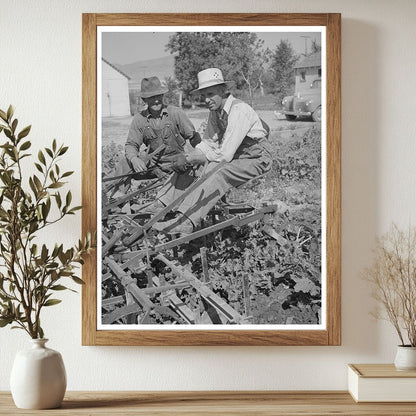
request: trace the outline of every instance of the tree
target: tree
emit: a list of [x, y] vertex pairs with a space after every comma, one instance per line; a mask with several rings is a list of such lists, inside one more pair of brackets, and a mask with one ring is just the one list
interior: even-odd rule
[[217, 67], [221, 69], [225, 78], [235, 81], [237, 88], [247, 87], [251, 98], [254, 90], [261, 87], [264, 68], [270, 57], [270, 51], [263, 48], [263, 41], [257, 38], [256, 33], [242, 32], [179, 32], [171, 36], [167, 45], [167, 49], [170, 53], [175, 54], [175, 76], [186, 94], [198, 87], [197, 78], [197, 72], [209, 67]]
[[299, 58], [296, 54], [292, 46], [288, 40], [281, 40], [272, 57], [272, 69], [274, 73], [274, 80], [275, 84], [273, 89], [280, 102], [284, 96], [289, 95], [293, 90], [295, 83], [295, 73], [294, 66]]
[[317, 40], [313, 40], [311, 46], [311, 53], [313, 53], [320, 52], [322, 48], [321, 49], [321, 44], [318, 43]]
[[227, 44], [222, 52], [222, 58], [223, 62], [220, 67], [228, 74], [228, 78], [236, 81], [238, 87], [242, 88], [247, 87], [251, 103], [253, 105], [253, 94], [256, 89], [260, 89], [262, 95], [264, 95], [263, 84], [262, 78], [265, 70], [265, 65], [269, 62], [271, 51], [267, 48], [263, 48], [264, 40], [258, 39], [256, 33], [245, 32], [241, 33], [228, 33], [229, 38]]
[[198, 32], [194, 33], [186, 32], [180, 32], [170, 36], [166, 49], [172, 54], [176, 54], [175, 59], [175, 76], [178, 81], [180, 86], [187, 95], [192, 90], [197, 88], [197, 73], [203, 68], [211, 63], [214, 55], [210, 40], [210, 34], [205, 32]]
[[173, 77], [169, 76], [168, 76], [164, 78], [164, 82], [167, 88], [168, 88], [168, 92], [164, 95], [164, 99], [166, 103], [176, 105], [174, 106], [179, 106], [180, 104], [178, 94], [178, 82]]

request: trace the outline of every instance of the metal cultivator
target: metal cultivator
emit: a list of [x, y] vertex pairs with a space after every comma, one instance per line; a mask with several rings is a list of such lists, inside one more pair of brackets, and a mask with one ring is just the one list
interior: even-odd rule
[[[102, 258], [103, 266], [101, 283], [102, 287], [102, 324], [241, 324], [250, 323], [250, 317], [235, 310], [220, 296], [211, 289], [207, 258], [207, 249], [204, 243], [204, 239], [229, 227], [239, 227], [260, 220], [266, 215], [275, 213], [276, 205], [265, 205], [258, 209], [246, 204], [228, 205], [214, 208], [209, 219], [204, 220], [204, 225], [191, 234], [183, 236], [177, 235], [169, 239], [162, 233], [158, 233], [152, 229], [152, 225], [166, 216], [193, 190], [222, 167], [220, 162], [216, 168], [200, 177], [173, 203], [153, 214], [144, 212], [144, 208], [151, 203], [148, 196], [170, 178], [157, 176], [149, 172], [142, 174], [129, 174], [103, 179], [103, 183], [110, 183], [103, 189], [102, 206]], [[200, 279], [189, 268], [180, 264], [178, 250], [198, 238], [200, 242], [200, 258], [203, 270]], [[159, 269], [163, 268], [164, 274], [155, 272], [155, 263]], [[133, 179], [138, 190], [129, 188]]]

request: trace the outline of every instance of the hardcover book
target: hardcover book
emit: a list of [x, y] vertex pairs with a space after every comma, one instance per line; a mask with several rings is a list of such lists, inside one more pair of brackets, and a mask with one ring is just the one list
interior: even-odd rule
[[393, 364], [348, 364], [348, 389], [351, 395], [356, 402], [416, 402], [416, 371], [398, 371]]

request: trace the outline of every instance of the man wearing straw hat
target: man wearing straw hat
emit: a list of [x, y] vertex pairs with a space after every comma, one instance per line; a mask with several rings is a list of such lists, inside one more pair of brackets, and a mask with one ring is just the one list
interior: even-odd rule
[[[184, 164], [196, 165], [206, 162], [204, 173], [208, 173], [222, 163], [222, 167], [188, 195], [184, 199], [177, 208], [178, 216], [171, 220], [154, 224], [153, 228], [171, 234], [181, 233], [188, 234], [192, 232], [201, 219], [205, 217], [218, 200], [229, 190], [265, 173], [271, 168], [272, 161], [267, 138], [269, 133], [268, 127], [249, 105], [237, 99], [227, 92], [229, 86], [232, 82], [224, 80], [221, 70], [217, 68], [208, 68], [198, 73], [198, 88], [192, 93], [200, 93], [210, 110], [207, 126], [202, 140], [191, 153], [186, 155]], [[177, 198], [194, 182], [195, 178], [188, 171], [175, 174], [159, 193], [159, 200], [166, 206]]]
[[[189, 139], [193, 146], [200, 142], [200, 137], [191, 122], [183, 111], [177, 107], [171, 105], [167, 106], [163, 103], [164, 94], [168, 92], [167, 88], [162, 86], [158, 77], [144, 78], [141, 82], [141, 97], [147, 106], [145, 110], [135, 115], [131, 123], [125, 147], [125, 156], [131, 168], [136, 172], [145, 172], [148, 168], [148, 155], [154, 154], [152, 161], [160, 170], [169, 172], [177, 168], [177, 157], [181, 161], [183, 156], [185, 141]], [[143, 143], [146, 148], [146, 153], [142, 149]]]

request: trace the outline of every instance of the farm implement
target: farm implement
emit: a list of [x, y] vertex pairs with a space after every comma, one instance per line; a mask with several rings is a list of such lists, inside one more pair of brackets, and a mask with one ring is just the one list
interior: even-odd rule
[[[129, 173], [104, 179], [106, 186], [102, 200], [102, 260], [103, 264], [102, 277], [102, 324], [239, 324], [250, 323], [249, 308], [245, 307], [245, 313], [241, 313], [231, 306], [215, 289], [211, 283], [211, 275], [216, 272], [208, 268], [208, 255], [207, 240], [231, 228], [238, 228], [262, 220], [265, 216], [276, 213], [277, 205], [266, 205], [255, 207], [245, 203], [232, 204], [222, 203], [217, 205], [203, 222], [200, 227], [190, 234], [167, 236], [154, 230], [152, 226], [157, 222], [169, 216], [187, 195], [222, 168], [223, 164], [219, 163], [214, 169], [196, 179], [183, 194], [169, 205], [153, 213], [147, 211], [154, 201], [154, 194], [170, 177], [145, 174], [141, 175]], [[188, 246], [200, 249], [186, 265], [180, 263]], [[248, 283], [246, 277], [242, 280], [246, 299], [245, 304], [249, 303]], [[138, 188], [125, 191], [132, 179]], [[194, 270], [193, 264], [196, 260], [201, 266], [199, 271]]]

